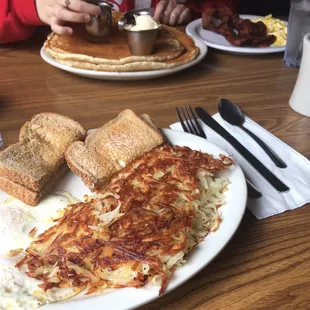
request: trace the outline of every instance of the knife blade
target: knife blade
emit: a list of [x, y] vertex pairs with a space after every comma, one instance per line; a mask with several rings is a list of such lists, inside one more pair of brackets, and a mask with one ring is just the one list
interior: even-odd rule
[[235, 148], [257, 171], [259, 173], [267, 180], [269, 184], [273, 186], [278, 192], [286, 192], [291, 189], [285, 184], [277, 177], [260, 161], [250, 152], [237, 140], [212, 117], [207, 111], [200, 107], [196, 107], [195, 110], [197, 114], [200, 118], [205, 124], [216, 132], [221, 136]]
[[251, 183], [247, 178], [246, 181], [248, 193], [248, 197], [252, 199], [257, 199], [262, 197], [263, 196], [261, 192], [257, 189], [255, 185]]

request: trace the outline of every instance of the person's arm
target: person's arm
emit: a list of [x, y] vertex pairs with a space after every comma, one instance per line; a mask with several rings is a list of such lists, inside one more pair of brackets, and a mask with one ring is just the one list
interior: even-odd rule
[[0, 0], [0, 44], [10, 43], [12, 42], [24, 40], [29, 38], [33, 33], [35, 31], [36, 25], [41, 25], [43, 24], [40, 20], [37, 13], [35, 5], [35, 0]]

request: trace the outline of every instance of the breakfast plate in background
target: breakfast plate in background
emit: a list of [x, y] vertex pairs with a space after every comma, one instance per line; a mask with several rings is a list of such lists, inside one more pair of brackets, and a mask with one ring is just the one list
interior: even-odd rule
[[83, 69], [75, 68], [61, 63], [56, 60], [42, 47], [40, 54], [44, 61], [53, 66], [59, 69], [81, 76], [95, 79], [112, 80], [141, 80], [157, 78], [166, 76], [182, 71], [195, 65], [202, 61], [205, 57], [208, 51], [207, 46], [198, 38], [193, 38], [196, 46], [200, 49], [200, 53], [196, 58], [191, 61], [187, 63], [174, 68], [158, 70], [141, 71], [123, 72], [116, 72], [98, 71]]
[[[209, 47], [228, 52], [240, 54], [264, 54], [284, 52], [285, 50], [285, 46], [273, 46], [261, 48], [246, 47], [234, 46], [227, 41], [224, 36], [215, 32], [209, 30], [203, 29], [202, 24], [202, 18], [190, 22], [186, 28], [186, 33], [196, 39], [200, 39]], [[247, 19], [261, 18], [263, 17], [252, 15], [242, 15], [241, 13], [240, 18]]]
[[[221, 252], [230, 240], [236, 231], [243, 217], [246, 206], [247, 192], [245, 180], [242, 170], [238, 165], [235, 164], [222, 172], [219, 176], [229, 180], [228, 190], [226, 192], [226, 204], [222, 206], [220, 210], [222, 221], [216, 231], [210, 234], [200, 243], [196, 247], [186, 258], [186, 263], [175, 271], [169, 283], [165, 293], [169, 292], [181, 285], [203, 269]], [[159, 297], [159, 285], [149, 284], [144, 287], [139, 289], [131, 288], [126, 288], [109, 290], [101, 295], [93, 295], [85, 296], [81, 294], [63, 302], [59, 302], [45, 305], [41, 309], [52, 310], [82, 310], [90, 308], [94, 310], [102, 309], [103, 305], [108, 305], [108, 309], [118, 310], [133, 309], [149, 302]], [[185, 146], [211, 154], [216, 157], [220, 154], [227, 154], [222, 149], [202, 138], [185, 133], [168, 129], [163, 129], [164, 134], [172, 144], [176, 145]], [[79, 177], [70, 171], [61, 182], [57, 186], [56, 191], [61, 191], [68, 192], [73, 196], [82, 200], [83, 195], [90, 192]], [[4, 193], [0, 191], [0, 201], [4, 201], [8, 196]]]

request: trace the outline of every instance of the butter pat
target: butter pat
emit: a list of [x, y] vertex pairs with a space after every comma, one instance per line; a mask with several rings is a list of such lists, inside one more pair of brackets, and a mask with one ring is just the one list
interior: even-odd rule
[[160, 26], [159, 25], [150, 15], [134, 15], [136, 23], [137, 24], [133, 26], [129, 29], [132, 31], [139, 31], [156, 29]]

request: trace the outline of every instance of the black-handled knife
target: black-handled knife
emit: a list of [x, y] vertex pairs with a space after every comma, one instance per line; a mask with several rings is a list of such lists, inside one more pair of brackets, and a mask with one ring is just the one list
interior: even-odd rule
[[201, 107], [197, 107], [195, 110], [198, 115], [203, 122], [212, 129], [220, 135], [234, 147], [253, 167], [279, 192], [286, 192], [291, 189], [287, 186], [279, 179], [267, 168], [251, 153], [238, 141], [225, 129], [215, 120], [213, 118], [210, 114]]

